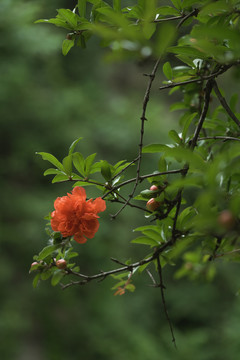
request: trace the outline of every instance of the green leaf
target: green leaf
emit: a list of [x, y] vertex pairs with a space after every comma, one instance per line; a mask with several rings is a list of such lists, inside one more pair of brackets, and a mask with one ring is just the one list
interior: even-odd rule
[[125, 288], [129, 291], [132, 292], [136, 291], [135, 290], [135, 285], [131, 284], [127, 284]]
[[72, 28], [73, 29], [75, 29], [77, 26], [77, 22], [78, 16], [71, 11], [72, 10], [66, 9], [57, 9], [59, 17], [68, 23]]
[[178, 16], [180, 15], [179, 11], [174, 8], [170, 6], [162, 6], [157, 9], [157, 14], [159, 14], [161, 16], [171, 15], [174, 16]]
[[170, 106], [170, 111], [182, 110], [188, 108], [188, 106], [183, 102], [177, 102], [173, 104]]
[[159, 245], [159, 242], [153, 239], [146, 237], [139, 237], [131, 241], [131, 243], [142, 244], [144, 245], [157, 246]]
[[47, 160], [48, 161], [54, 165], [60, 170], [64, 171], [64, 168], [62, 164], [51, 154], [43, 152], [37, 152], [35, 153], [41, 155], [43, 160]]
[[85, 176], [85, 161], [83, 155], [80, 153], [78, 152], [73, 154], [73, 163], [78, 172], [83, 176]]
[[229, 103], [230, 107], [233, 112], [236, 112], [236, 108], [238, 101], [238, 94], [236, 93], [237, 94], [233, 94], [231, 98]]
[[[146, 226], [142, 226], [137, 228], [133, 230], [134, 232], [137, 231], [141, 231], [141, 232], [143, 231], [152, 229], [153, 230], [156, 232], [156, 231], [159, 232], [160, 235], [161, 231], [156, 225], [144, 225]], [[156, 230], [157, 229], [159, 230]]]
[[[113, 172], [112, 176], [117, 176], [115, 175], [119, 173], [123, 170], [129, 165], [131, 164], [132, 166], [134, 165], [132, 162], [132, 165], [130, 162], [126, 162], [126, 160], [122, 160], [124, 161], [120, 161], [116, 164], [114, 166], [115, 171]], [[123, 163], [125, 164], [122, 164]]]
[[77, 46], [82, 48], [85, 49], [86, 47], [86, 43], [85, 39], [84, 34], [81, 34], [78, 38], [77, 42]]
[[86, 15], [86, 0], [78, 0], [78, 10], [80, 17], [83, 17], [83, 19]]
[[144, 23], [143, 30], [143, 32], [145, 39], [149, 40], [155, 32], [156, 30], [156, 26], [158, 26], [154, 23]]
[[202, 188], [203, 183], [202, 179], [202, 175], [201, 178], [199, 173], [199, 176], [190, 176], [184, 178], [180, 178], [172, 182], [167, 188], [169, 192], [171, 192], [175, 190], [178, 190], [182, 188], [191, 188], [193, 187], [198, 188]]
[[80, 138], [79, 138], [72, 143], [69, 148], [69, 155], [70, 155], [74, 152], [75, 148], [79, 141], [83, 139], [81, 136]]
[[42, 280], [46, 280], [50, 277], [52, 273], [52, 269], [48, 269], [47, 271], [43, 271], [41, 274], [41, 278]]
[[29, 273], [33, 272], [34, 271], [39, 270], [39, 263], [38, 263], [34, 265], [31, 265], [30, 270], [29, 268]]
[[[73, 185], [74, 187], [79, 186], [84, 186], [82, 187], [87, 186], [95, 186], [97, 185], [93, 183], [89, 183], [86, 181], [78, 181]], [[102, 190], [106, 189], [105, 188], [103, 183], [103, 189], [100, 190]]]
[[150, 263], [151, 262], [147, 263], [143, 265], [139, 266], [138, 270], [140, 274], [147, 268]]
[[[117, 169], [117, 171], [120, 166], [121, 165], [127, 161], [125, 160], [121, 160], [119, 161], [113, 166], [115, 170], [116, 169]], [[123, 165], [125, 166], [129, 164], [130, 163], [126, 163], [126, 164]]]
[[62, 52], [64, 56], [66, 56], [70, 50], [74, 45], [74, 40], [71, 40], [65, 39], [62, 44]]
[[152, 197], [153, 195], [153, 191], [152, 191], [148, 189], [141, 191], [141, 195], [145, 198], [148, 199]]
[[116, 282], [118, 283], [114, 285], [111, 289], [112, 290], [114, 290], [123, 285], [125, 285], [126, 281], [126, 279], [118, 282]]
[[44, 248], [43, 249], [39, 254], [38, 259], [38, 260], [42, 260], [46, 258], [46, 257], [50, 255], [62, 246], [58, 244], [55, 245], [50, 245]]
[[103, 177], [104, 177], [106, 181], [110, 181], [112, 177], [111, 170], [111, 168], [107, 161], [102, 161], [101, 168], [101, 173]]
[[67, 175], [70, 176], [71, 176], [72, 172], [72, 156], [71, 154], [67, 156], [62, 160], [64, 161], [62, 161], [64, 168], [64, 169]]
[[64, 174], [63, 175], [65, 174], [61, 171], [57, 169], [51, 168], [50, 168], [46, 170], [43, 175], [45, 176], [48, 175]]
[[68, 25], [65, 21], [58, 18], [53, 18], [49, 19], [40, 19], [34, 22], [35, 23], [48, 23], [53, 24], [58, 27], [64, 28], [70, 30], [72, 30], [72, 27]]
[[163, 240], [160, 234], [156, 231], [152, 229], [147, 229], [142, 231], [143, 235], [147, 236], [147, 237], [152, 239], [158, 243], [159, 244], [163, 242]]
[[169, 47], [168, 50], [168, 52], [171, 52], [181, 56], [183, 56], [185, 55], [200, 59], [204, 59], [208, 56], [205, 55], [200, 51], [190, 46], [179, 46], [179, 45], [177, 46]]
[[94, 160], [96, 156], [96, 153], [89, 155], [85, 160], [85, 169], [86, 175], [87, 177], [90, 173], [91, 168]]
[[56, 286], [61, 280], [65, 275], [65, 272], [59, 269], [57, 269], [54, 273], [51, 280], [51, 284], [52, 286]]
[[169, 62], [166, 62], [163, 66], [163, 71], [164, 75], [168, 78], [167, 79], [171, 80], [173, 76], [173, 72], [171, 66]]
[[181, 119], [184, 121], [184, 125], [182, 135], [184, 141], [185, 141], [188, 129], [191, 124], [193, 120], [196, 116], [198, 114], [196, 111], [195, 113], [189, 114], [186, 115], [184, 119]]
[[70, 258], [77, 257], [79, 254], [77, 252], [71, 252], [67, 254], [65, 258], [68, 259], [72, 259]]
[[165, 152], [168, 148], [169, 150], [169, 146], [161, 144], [149, 144], [151, 145], [147, 145], [143, 147], [143, 151], [141, 152], [146, 153], [150, 153]]
[[101, 170], [101, 161], [99, 162], [95, 162], [97, 163], [92, 164], [91, 168], [90, 173], [91, 174], [98, 172], [102, 171]]
[[157, 36], [157, 40], [156, 45], [155, 52], [157, 56], [161, 56], [165, 53], [167, 49], [173, 42], [175, 38], [176, 34], [176, 30], [175, 26], [174, 26], [169, 23], [165, 23], [167, 24], [162, 24], [159, 28]]
[[186, 8], [190, 7], [195, 4], [198, 3], [198, 0], [183, 0], [182, 3], [182, 8]]
[[[112, 274], [111, 277], [118, 280], [118, 279], [121, 280], [125, 278], [129, 278], [128, 277], [130, 273], [129, 270], [128, 272], [124, 272], [119, 274]], [[126, 279], [123, 281], [126, 282]]]
[[165, 159], [163, 158], [165, 157], [160, 157], [158, 164], [158, 168], [159, 172], [165, 172], [167, 169], [167, 164]]
[[180, 10], [182, 9], [182, 7], [181, 0], [171, 0], [172, 3], [175, 7], [176, 8]]
[[121, 0], [113, 0], [113, 9], [118, 12], [122, 11], [121, 10]]
[[33, 287], [36, 288], [39, 282], [39, 281], [41, 274], [42, 273], [38, 273], [34, 278], [33, 281]]
[[228, 4], [229, 3], [225, 0], [221, 0], [223, 1], [209, 2], [206, 6], [202, 7], [202, 8], [199, 13], [198, 16], [202, 17], [203, 16], [211, 16], [218, 15], [223, 12], [224, 13], [228, 11], [230, 11], [231, 7], [230, 3]]
[[171, 137], [173, 141], [177, 143], [177, 144], [181, 144], [182, 142], [182, 141], [179, 136], [175, 130], [170, 130], [169, 133], [169, 137]]
[[182, 211], [178, 218], [178, 222], [180, 229], [184, 229], [186, 225], [189, 221], [190, 220], [196, 215], [196, 210], [190, 206], [191, 207], [188, 207]]
[[52, 179], [52, 183], [63, 182], [63, 181], [67, 181], [69, 180], [69, 176], [68, 175], [60, 174], [58, 175], [57, 175]]
[[167, 157], [171, 157], [175, 159], [179, 162], [184, 162], [188, 163], [190, 167], [196, 171], [206, 171], [207, 165], [205, 161], [203, 159], [199, 154], [188, 149], [178, 147], [176, 148], [168, 148], [165, 152], [165, 156]]

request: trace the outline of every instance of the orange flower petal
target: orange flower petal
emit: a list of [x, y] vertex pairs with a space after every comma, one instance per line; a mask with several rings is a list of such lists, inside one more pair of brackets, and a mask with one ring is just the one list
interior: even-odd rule
[[75, 187], [67, 196], [59, 197], [54, 202], [55, 211], [52, 212], [51, 217], [51, 225], [53, 230], [61, 232], [64, 237], [70, 236], [74, 236], [75, 240], [80, 243], [84, 243], [87, 241], [86, 237], [93, 238], [99, 227], [99, 223], [97, 219], [99, 218], [98, 213], [103, 211], [107, 208], [104, 200], [100, 198], [100, 197], [94, 200], [90, 199], [91, 200], [86, 201], [86, 193], [84, 188], [80, 187]]

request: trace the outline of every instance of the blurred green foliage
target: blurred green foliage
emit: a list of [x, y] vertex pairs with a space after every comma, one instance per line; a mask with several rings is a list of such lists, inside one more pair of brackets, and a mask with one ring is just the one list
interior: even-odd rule
[[[35, 155], [35, 151], [48, 151], [62, 159], [70, 143], [82, 135], [84, 143], [82, 150], [85, 156], [92, 152], [98, 152], [98, 160], [106, 157], [111, 164], [118, 158], [131, 159], [135, 156], [133, 144], [137, 144], [140, 109], [146, 80], [140, 75], [149, 67], [149, 63], [120, 65], [104, 64], [95, 40], [86, 52], [73, 48], [67, 58], [61, 55], [62, 30], [47, 25], [32, 25], [37, 18], [55, 16], [55, 9], [64, 6], [70, 7], [69, 1], [46, 1], [3, 0], [0, 5], [0, 57], [1, 167], [2, 172], [1, 183], [1, 245], [0, 278], [1, 288], [0, 311], [0, 353], [3, 360], [69, 360], [85, 359], [144, 360], [173, 359], [238, 360], [240, 351], [239, 330], [240, 303], [236, 293], [239, 286], [239, 265], [217, 263], [219, 272], [214, 283], [193, 283], [183, 280], [173, 281], [171, 269], [165, 273], [166, 297], [170, 316], [173, 322], [179, 350], [175, 352], [162, 308], [159, 290], [148, 286], [152, 281], [144, 274], [144, 281], [135, 280], [136, 292], [115, 298], [109, 288], [110, 279], [80, 288], [76, 287], [62, 291], [44, 282], [39, 288], [33, 289], [28, 271], [34, 254], [44, 246], [46, 241], [44, 216], [53, 210], [53, 200], [70, 190], [69, 185], [52, 185], [41, 175], [46, 165]], [[108, 215], [104, 214], [105, 222], [101, 222], [101, 233], [81, 248], [79, 263], [86, 274], [112, 268], [110, 256], [125, 260], [129, 253], [126, 249], [134, 236], [126, 237], [125, 227], [136, 228], [139, 224], [139, 212], [127, 212], [114, 222], [109, 222]], [[165, 141], [172, 122], [178, 122], [168, 110], [166, 99], [159, 101], [157, 90], [149, 109], [148, 117], [151, 122], [151, 133], [146, 129], [146, 142]], [[129, 248], [133, 258], [142, 252], [133, 245]], [[146, 170], [151, 166], [146, 162]]]

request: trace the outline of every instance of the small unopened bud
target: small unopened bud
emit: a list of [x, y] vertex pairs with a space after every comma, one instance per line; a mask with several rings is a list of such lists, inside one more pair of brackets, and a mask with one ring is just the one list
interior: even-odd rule
[[65, 269], [67, 267], [67, 263], [66, 260], [62, 259], [60, 259], [56, 261], [56, 265], [58, 269]]

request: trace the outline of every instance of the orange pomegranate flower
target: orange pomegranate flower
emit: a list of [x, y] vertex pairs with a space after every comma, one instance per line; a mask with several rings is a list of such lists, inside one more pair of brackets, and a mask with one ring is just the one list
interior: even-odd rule
[[94, 200], [91, 199], [86, 201], [86, 193], [84, 188], [80, 187], [76, 187], [72, 190], [72, 194], [67, 193], [67, 196], [59, 197], [55, 200], [54, 205], [55, 211], [52, 212], [51, 217], [51, 224], [53, 231], [60, 231], [63, 237], [74, 236], [74, 240], [80, 243], [85, 243], [87, 240], [87, 238], [93, 238], [99, 227], [98, 217], [99, 219], [98, 213], [104, 211], [106, 207], [105, 201], [99, 197]]

